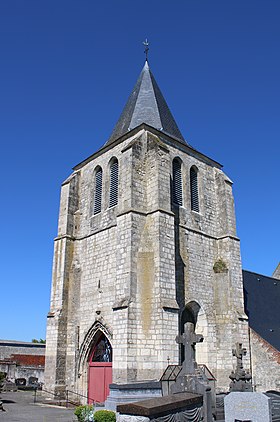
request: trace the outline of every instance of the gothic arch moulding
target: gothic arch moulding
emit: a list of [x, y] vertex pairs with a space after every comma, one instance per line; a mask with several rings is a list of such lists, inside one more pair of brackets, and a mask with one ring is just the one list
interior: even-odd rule
[[88, 360], [89, 356], [91, 352], [96, 335], [99, 332], [103, 333], [108, 339], [111, 344], [113, 336], [112, 332], [108, 326], [100, 321], [96, 321], [89, 330], [85, 336], [80, 348], [79, 358], [78, 365], [78, 372], [80, 372], [80, 370]]

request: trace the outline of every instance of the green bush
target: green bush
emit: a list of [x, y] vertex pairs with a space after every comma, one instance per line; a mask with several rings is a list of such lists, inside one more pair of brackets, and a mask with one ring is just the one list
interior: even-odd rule
[[96, 411], [94, 415], [94, 421], [97, 422], [115, 422], [116, 420], [116, 416], [115, 412], [106, 410], [98, 410], [100, 411]]
[[4, 384], [4, 382], [6, 378], [6, 373], [2, 372], [0, 372], [0, 390], [1, 390]]
[[94, 421], [93, 412], [94, 408], [93, 405], [83, 405], [76, 407], [74, 413], [77, 417], [79, 422], [90, 422]]

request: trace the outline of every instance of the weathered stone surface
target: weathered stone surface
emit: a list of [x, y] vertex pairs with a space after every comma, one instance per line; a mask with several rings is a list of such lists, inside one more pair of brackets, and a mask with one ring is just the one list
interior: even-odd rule
[[279, 279], [280, 279], [280, 261], [277, 266], [272, 275], [272, 277]]
[[125, 414], [136, 415], [156, 418], [156, 417], [176, 411], [179, 411], [195, 405], [202, 407], [203, 399], [202, 395], [189, 393], [183, 392], [185, 393], [180, 393], [148, 400], [145, 400], [140, 402], [124, 404], [117, 406], [117, 412]]
[[271, 403], [270, 398], [265, 395], [261, 393], [245, 392], [233, 392], [226, 396], [224, 400], [225, 406], [225, 422], [240, 421], [267, 422], [272, 422]]
[[[247, 322], [239, 318], [243, 316], [243, 303], [242, 280], [239, 241], [236, 237], [234, 209], [230, 182], [216, 163], [187, 146], [183, 147], [165, 135], [142, 126], [139, 131], [97, 154], [78, 167], [62, 186], [58, 236], [55, 241], [51, 306], [48, 322], [46, 360], [46, 388], [63, 390], [63, 385], [87, 395], [87, 360], [93, 344], [95, 333], [100, 329], [109, 339], [113, 348], [113, 383], [124, 383], [142, 380], [159, 379], [167, 365], [179, 363], [179, 349], [174, 340], [178, 334], [178, 325], [182, 326], [186, 321], [178, 321], [179, 316], [187, 306], [193, 309], [197, 332], [202, 333], [205, 339], [196, 349], [198, 363], [206, 364], [217, 379], [217, 387], [224, 392], [228, 387], [228, 374], [232, 368], [231, 347], [241, 338], [244, 346], [248, 347]], [[183, 205], [178, 207], [173, 206], [171, 193], [172, 161], [177, 156], [182, 162]], [[119, 160], [119, 203], [112, 208], [108, 207], [110, 162], [114, 156]], [[101, 214], [93, 215], [92, 206], [94, 195], [94, 171], [98, 165], [103, 169], [103, 184]], [[189, 172], [194, 164], [198, 169], [200, 213], [191, 211]], [[213, 267], [219, 258], [227, 264], [228, 272], [215, 273]]]
[[194, 325], [191, 321], [184, 324], [184, 332], [181, 336], [176, 336], [176, 342], [184, 347], [184, 358], [182, 370], [182, 374], [195, 374], [195, 370], [197, 369], [197, 364], [195, 358], [195, 347], [196, 343], [199, 343], [203, 341], [203, 335], [194, 333]]
[[270, 392], [265, 393], [265, 395], [269, 397], [271, 401], [271, 407], [272, 417], [272, 421], [275, 421], [280, 420], [280, 392], [272, 391]]
[[236, 343], [236, 348], [232, 350], [232, 354], [235, 356], [237, 361], [235, 369], [230, 375], [229, 378], [232, 380], [230, 384], [230, 392], [249, 392], [253, 391], [252, 383], [251, 381], [252, 377], [249, 371], [243, 368], [243, 361], [242, 363], [243, 358], [247, 353], [247, 349], [243, 348], [241, 343]]
[[274, 348], [267, 342], [251, 329], [250, 330], [251, 348], [253, 384], [258, 392], [272, 390], [280, 391], [280, 352]]
[[106, 409], [116, 411], [117, 404], [128, 403], [135, 401], [141, 401], [162, 396], [161, 383], [159, 382], [152, 381], [150, 382], [142, 382], [126, 384], [110, 384], [110, 392], [108, 397], [105, 403]]
[[144, 416], [126, 415], [122, 414], [118, 414], [117, 417], [117, 422], [149, 422], [150, 420], [149, 418]]

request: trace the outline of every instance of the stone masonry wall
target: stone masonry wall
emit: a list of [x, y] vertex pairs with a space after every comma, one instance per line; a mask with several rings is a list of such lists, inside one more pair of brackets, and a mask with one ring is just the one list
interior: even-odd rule
[[[179, 362], [179, 348], [175, 341], [180, 325], [180, 320], [186, 305], [190, 302], [198, 303], [197, 325], [207, 334], [200, 356], [217, 378], [218, 387], [222, 390], [228, 388], [228, 375], [233, 368], [231, 350], [237, 340], [247, 342], [247, 324], [243, 317], [243, 299], [239, 241], [236, 237], [231, 183], [221, 170], [208, 159], [156, 132], [141, 129], [138, 133], [126, 139], [88, 161], [69, 177], [62, 188], [58, 236], [55, 242], [51, 307], [48, 320], [46, 385], [51, 389], [60, 389], [66, 385], [83, 394], [87, 394], [87, 360], [94, 342], [95, 326], [108, 336], [113, 348], [113, 382], [127, 382], [146, 379], [158, 379], [169, 362], [175, 364]], [[182, 162], [183, 207], [175, 207], [171, 202], [172, 160], [178, 156]], [[110, 162], [115, 157], [119, 162], [119, 200], [116, 206], [108, 209]], [[93, 216], [94, 177], [97, 166], [101, 166], [103, 173], [103, 184], [101, 213]], [[189, 177], [190, 169], [194, 164], [198, 170], [198, 181], [200, 212], [191, 211]], [[223, 271], [216, 273], [213, 268], [218, 259], [224, 262]]]
[[250, 330], [251, 355], [252, 361], [252, 380], [254, 387], [257, 392], [265, 392], [269, 390], [274, 390], [279, 391], [280, 385], [280, 352], [274, 348], [251, 329]]
[[[176, 210], [179, 228], [179, 238], [177, 248], [177, 282], [180, 292], [184, 297], [184, 304], [178, 296], [178, 303], [182, 306], [195, 302], [199, 305], [200, 311], [197, 317], [197, 330], [202, 330], [205, 335], [204, 342], [196, 346], [200, 363], [206, 364], [217, 379], [217, 386], [219, 391], [228, 391], [228, 377], [234, 365], [234, 359], [232, 355], [232, 349], [237, 341], [242, 343], [248, 350], [249, 344], [247, 318], [244, 314], [243, 288], [239, 240], [236, 235], [234, 203], [232, 193], [232, 182], [219, 168], [200, 161], [195, 157], [181, 152], [169, 145], [171, 161], [178, 156], [182, 161], [183, 199], [183, 206]], [[200, 213], [191, 211], [189, 177], [190, 169], [194, 164], [198, 170], [198, 184]], [[216, 262], [221, 260], [225, 267], [218, 271], [213, 270]], [[250, 364], [248, 355], [244, 364]]]

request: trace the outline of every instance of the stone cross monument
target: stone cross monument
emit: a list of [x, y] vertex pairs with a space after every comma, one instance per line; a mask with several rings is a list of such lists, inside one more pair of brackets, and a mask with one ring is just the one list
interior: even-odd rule
[[203, 397], [203, 406], [204, 420], [207, 422], [212, 422], [211, 389], [205, 374], [198, 370], [195, 358], [195, 345], [200, 342], [202, 342], [204, 338], [201, 334], [196, 334], [194, 328], [194, 324], [188, 321], [184, 326], [184, 334], [176, 336], [176, 342], [183, 345], [185, 354], [185, 358], [182, 367], [182, 369], [175, 382], [171, 387], [171, 393], [173, 394], [183, 392], [189, 392], [202, 395]]
[[190, 322], [186, 322], [184, 326], [184, 334], [176, 336], [176, 342], [179, 344], [183, 344], [184, 347], [185, 357], [183, 364], [182, 373], [185, 374], [194, 374], [197, 367], [197, 364], [195, 358], [195, 347], [196, 343], [203, 342], [204, 337], [200, 334], [196, 334], [194, 330], [194, 324]]
[[247, 372], [246, 372], [243, 367], [243, 361], [242, 363], [243, 356], [245, 356], [247, 352], [245, 348], [242, 348], [242, 343], [236, 343], [236, 348], [232, 350], [232, 354], [236, 357], [237, 361], [235, 371], [232, 371], [231, 375], [228, 377], [232, 380], [230, 384], [230, 392], [236, 391], [243, 392], [245, 391], [248, 392], [252, 391], [252, 386], [251, 379], [252, 377], [248, 370]]
[[242, 375], [244, 370], [243, 367], [243, 361], [242, 363], [243, 355], [244, 357], [247, 353], [246, 349], [244, 348], [242, 348], [242, 344], [240, 343], [236, 343], [236, 348], [232, 350], [232, 354], [237, 358], [237, 361], [236, 374]]

